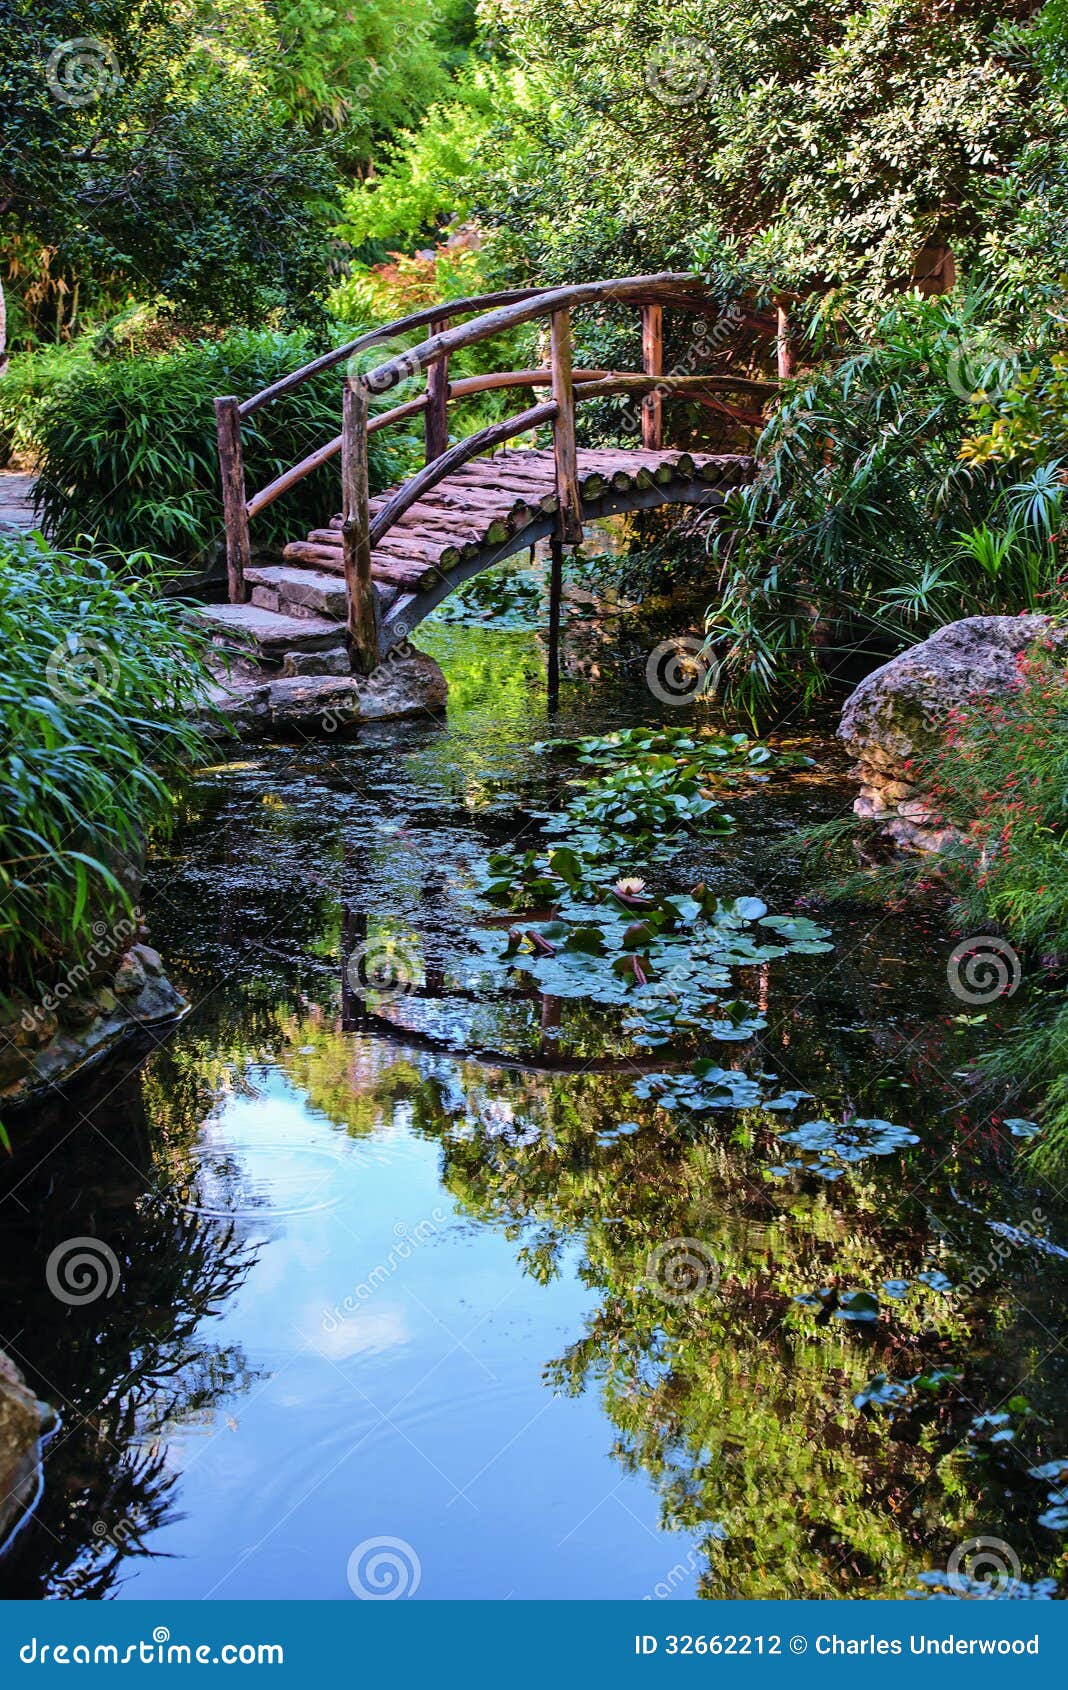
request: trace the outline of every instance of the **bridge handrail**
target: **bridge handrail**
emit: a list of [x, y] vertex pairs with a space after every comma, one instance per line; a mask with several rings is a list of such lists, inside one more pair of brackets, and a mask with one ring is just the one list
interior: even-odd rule
[[[573, 370], [573, 382], [580, 384], [611, 378], [645, 383], [648, 391], [655, 386], [665, 393], [692, 388], [693, 397], [698, 398], [704, 390], [712, 387], [764, 399], [776, 390], [776, 383], [722, 373], [709, 374], [697, 378], [662, 376], [651, 383], [643, 376], [626, 377], [621, 371]], [[247, 498], [246, 508], [249, 518], [255, 516], [308, 475], [337, 455], [343, 446], [340, 433]], [[449, 401], [467, 398], [489, 391], [506, 388], [551, 385], [551, 371], [547, 368], [535, 370], [492, 372], [476, 377], [461, 378], [448, 384]], [[368, 433], [372, 434], [418, 414], [427, 408], [428, 395], [424, 392], [386, 412], [377, 413], [369, 418]]]
[[483, 312], [489, 307], [520, 302], [552, 290], [546, 287], [516, 290], [441, 302], [366, 332], [340, 347], [323, 354], [238, 404], [240, 415], [246, 417], [297, 387], [311, 377], [351, 357], [360, 351], [432, 323], [455, 316]]
[[[642, 442], [647, 448], [661, 445], [663, 396], [684, 391], [719, 409], [728, 409], [708, 392], [715, 386], [764, 397], [776, 385], [728, 375], [663, 376], [662, 315], [664, 306], [706, 316], [719, 315], [719, 305], [702, 291], [701, 279], [687, 272], [666, 272], [444, 301], [377, 328], [299, 368], [246, 400], [221, 395], [215, 401], [231, 602], [244, 602], [245, 572], [251, 561], [249, 519], [341, 450], [342, 461], [343, 528], [350, 639], [354, 652], [366, 654], [373, 649], [373, 595], [370, 571], [370, 550], [407, 508], [458, 465], [525, 430], [552, 421], [558, 498], [557, 539], [567, 544], [582, 537], [574, 420], [575, 398], [629, 391], [642, 394]], [[422, 342], [367, 372], [345, 379], [342, 434], [320, 447], [247, 498], [241, 434], [243, 420], [314, 375], [366, 349], [428, 325], [432, 331]], [[573, 371], [571, 361], [571, 312], [574, 307], [608, 301], [641, 307], [643, 373]], [[426, 466], [399, 489], [371, 523], [368, 509], [367, 446], [370, 433], [421, 411], [425, 416]], [[549, 318], [550, 360], [548, 371], [511, 371], [449, 383], [448, 366], [451, 355], [540, 317]], [[448, 447], [447, 408], [450, 400], [495, 386], [549, 385], [553, 398]], [[414, 399], [372, 418], [369, 411], [370, 392], [383, 393], [425, 369], [426, 390]], [[757, 327], [774, 334], [759, 313], [745, 312]], [[448, 327], [456, 316], [473, 319]]]

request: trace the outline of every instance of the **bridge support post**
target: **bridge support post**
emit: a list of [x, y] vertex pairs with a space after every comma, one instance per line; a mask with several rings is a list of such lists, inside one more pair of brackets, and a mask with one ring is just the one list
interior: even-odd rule
[[[448, 449], [448, 436], [447, 406], [449, 393], [448, 354], [444, 354], [427, 368], [426, 383], [425, 438], [425, 464], [430, 465]], [[448, 319], [438, 319], [430, 324], [430, 336], [436, 335], [448, 327]]]
[[245, 571], [250, 567], [251, 557], [241, 434], [240, 402], [234, 395], [214, 399], [225, 533], [229, 602], [236, 604], [246, 602]]
[[559, 505], [556, 527], [557, 537], [565, 544], [578, 544], [582, 538], [581, 500], [578, 479], [570, 313], [567, 309], [551, 313], [550, 350], [552, 396], [558, 408], [553, 430], [557, 498]]
[[368, 394], [366, 386], [357, 376], [346, 380], [343, 396], [342, 457], [342, 529], [343, 559], [348, 608], [347, 633], [351, 662], [355, 672], [368, 675], [377, 667], [380, 659], [378, 620], [372, 579], [368, 471]]
[[[661, 304], [645, 305], [641, 308], [643, 372], [651, 377], [660, 378], [663, 374], [663, 312]], [[641, 415], [641, 434], [643, 449], [658, 450], [662, 448], [663, 422], [663, 404], [661, 392], [657, 389], [647, 394], [642, 400]]]
[[547, 676], [547, 703], [550, 714], [558, 709], [560, 673], [559, 654], [562, 588], [563, 543], [554, 536], [550, 541], [550, 578]]

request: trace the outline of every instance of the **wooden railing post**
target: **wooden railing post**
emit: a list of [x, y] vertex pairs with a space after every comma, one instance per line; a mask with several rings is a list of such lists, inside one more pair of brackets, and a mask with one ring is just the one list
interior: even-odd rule
[[[643, 372], [659, 379], [663, 373], [663, 352], [662, 305], [654, 304], [641, 307]], [[643, 448], [661, 449], [663, 429], [662, 423], [663, 411], [662, 395], [658, 390], [644, 396], [641, 412], [641, 435]]]
[[557, 496], [559, 504], [556, 528], [558, 539], [565, 544], [578, 544], [582, 538], [582, 517], [578, 477], [571, 339], [570, 312], [564, 309], [552, 313], [550, 325], [550, 352], [552, 395], [558, 409], [553, 430]]
[[251, 562], [248, 515], [246, 501], [239, 401], [234, 395], [214, 399], [226, 544], [228, 595], [231, 603], [243, 603], [246, 597], [245, 573]]
[[378, 621], [371, 572], [371, 553], [368, 466], [368, 391], [359, 376], [346, 379], [343, 397], [342, 437], [342, 527], [343, 559], [348, 608], [347, 632], [351, 660], [356, 673], [371, 674], [380, 661]]
[[[444, 354], [427, 368], [426, 382], [425, 441], [425, 463], [430, 464], [446, 451], [448, 446], [448, 431], [447, 408], [449, 392], [448, 354]], [[447, 319], [432, 321], [429, 332], [431, 337], [449, 327]]]

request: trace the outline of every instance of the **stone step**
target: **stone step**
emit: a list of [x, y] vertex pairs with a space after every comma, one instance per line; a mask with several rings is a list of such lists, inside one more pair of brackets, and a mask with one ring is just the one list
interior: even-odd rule
[[252, 603], [199, 606], [194, 614], [206, 623], [214, 637], [241, 649], [255, 648], [263, 659], [279, 662], [289, 651], [319, 651], [337, 648], [343, 643], [343, 631], [337, 622], [311, 616], [282, 615]]
[[289, 566], [258, 566], [246, 570], [245, 579], [252, 589], [252, 603], [258, 606], [304, 619], [317, 616], [330, 620], [344, 622], [347, 616], [347, 600], [344, 579], [328, 572]]

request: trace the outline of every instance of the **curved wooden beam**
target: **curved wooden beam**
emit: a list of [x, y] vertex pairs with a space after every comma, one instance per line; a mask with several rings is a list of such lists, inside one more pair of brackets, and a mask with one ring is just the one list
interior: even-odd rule
[[239, 413], [242, 419], [295, 388], [311, 377], [338, 364], [360, 351], [432, 323], [444, 317], [484, 312], [488, 307], [501, 306], [529, 299], [550, 290], [543, 287], [517, 290], [438, 303], [369, 331], [340, 347], [317, 357], [239, 404]]
[[373, 392], [384, 392], [440, 358], [491, 338], [538, 317], [600, 301], [635, 304], [678, 303], [689, 297], [681, 292], [699, 279], [683, 271], [566, 286], [541, 292], [536, 296], [484, 312], [469, 322], [436, 335], [361, 376]]
[[[445, 318], [477, 314], [476, 319], [523, 306], [533, 300], [554, 298], [560, 302], [547, 310], [600, 298], [627, 300], [632, 303], [669, 304], [698, 315], [719, 316], [723, 307], [701, 292], [702, 278], [687, 272], [665, 272], [649, 276], [613, 279], [561, 288], [540, 286], [441, 302], [374, 329], [304, 365], [239, 404], [238, 412], [242, 419], [302, 384], [305, 380], [344, 361], [356, 353]], [[388, 371], [393, 363], [408, 364], [409, 354], [378, 368]], [[396, 379], [385, 382], [385, 389], [396, 384]], [[646, 298], [633, 289], [644, 287]]]

